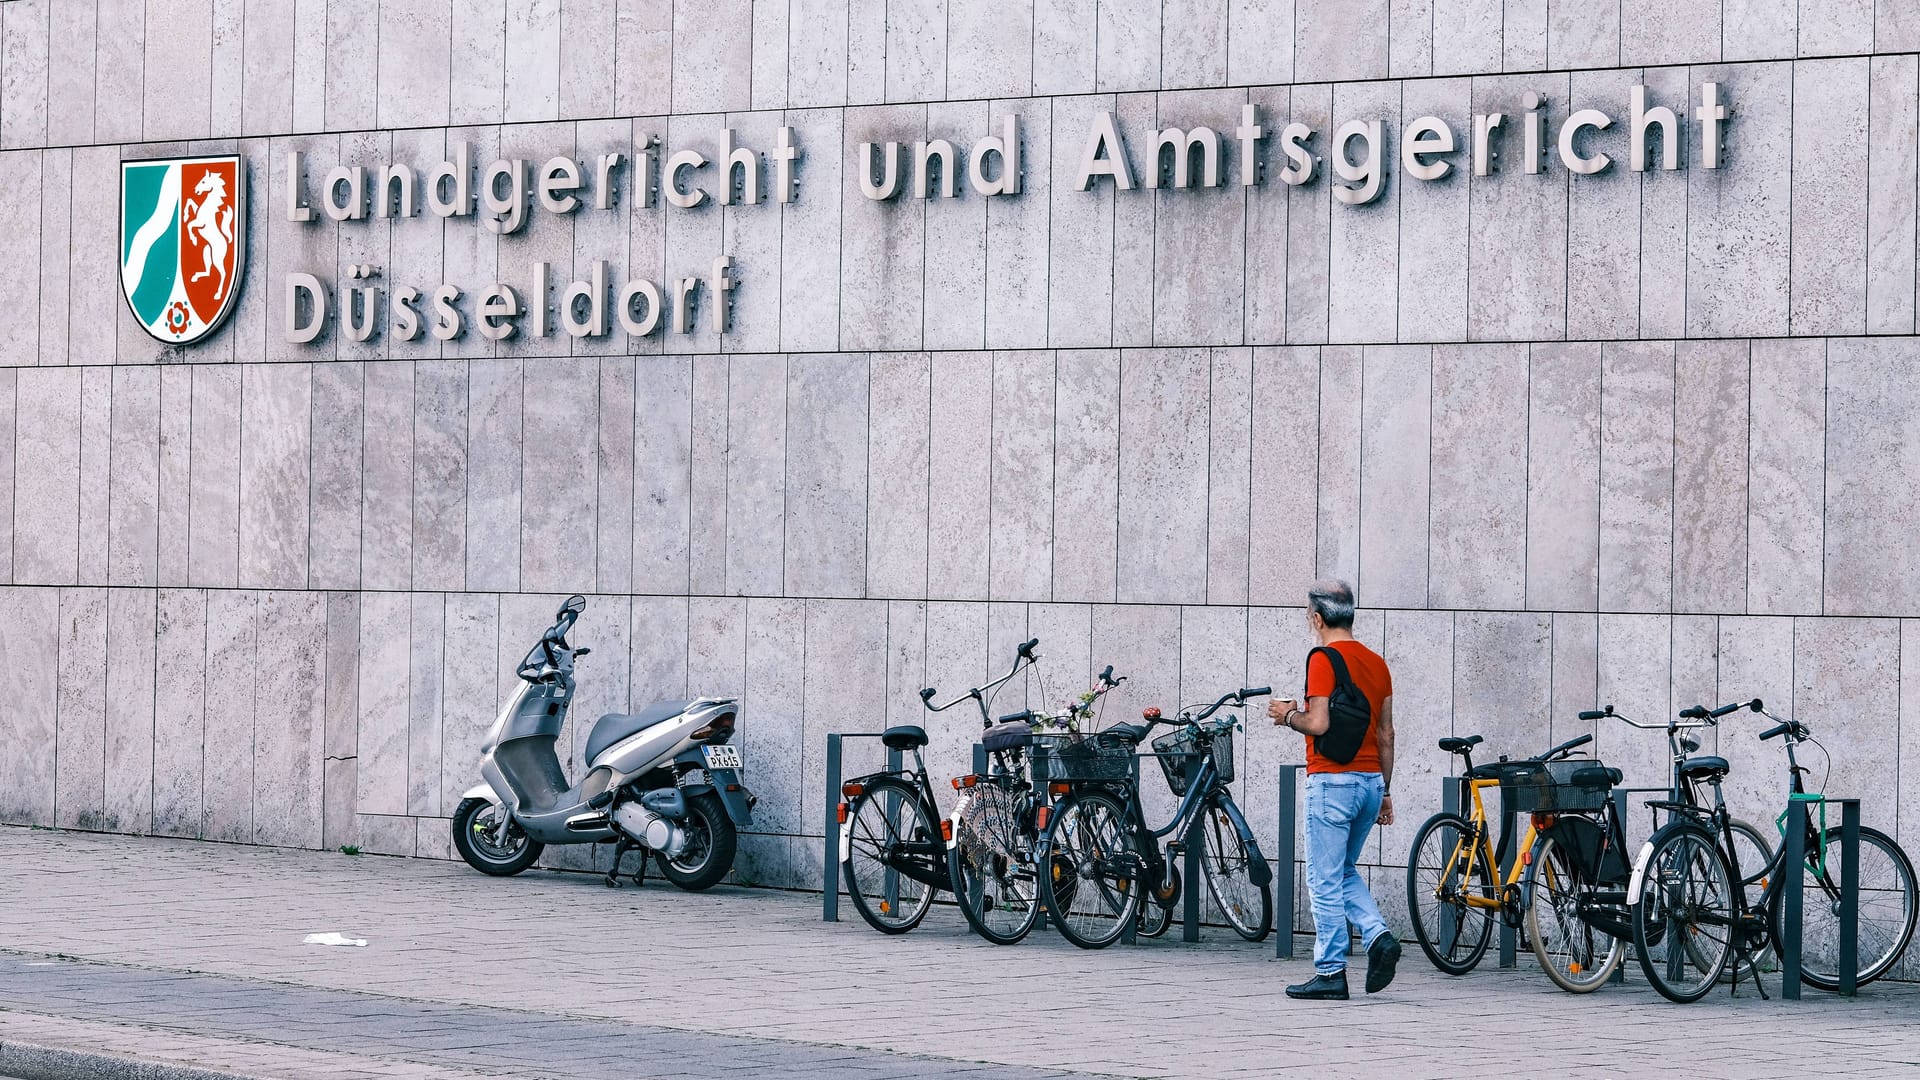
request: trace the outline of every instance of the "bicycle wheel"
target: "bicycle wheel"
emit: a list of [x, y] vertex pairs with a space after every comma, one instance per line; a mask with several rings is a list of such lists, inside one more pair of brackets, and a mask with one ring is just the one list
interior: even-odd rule
[[935, 890], [928, 879], [946, 874], [940, 836], [915, 787], [897, 779], [885, 778], [867, 782], [865, 791], [849, 805], [843, 876], [848, 893], [861, 916], [875, 929], [888, 934], [903, 934], [918, 925], [931, 907]]
[[1273, 899], [1271, 885], [1254, 885], [1251, 872], [1254, 857], [1226, 811], [1217, 804], [1209, 804], [1202, 809], [1203, 818], [1199, 825], [1201, 836], [1201, 867], [1214, 901], [1231, 927], [1245, 940], [1258, 943], [1266, 937], [1273, 923]]
[[1667, 999], [1681, 1003], [1696, 1001], [1714, 987], [1732, 959], [1736, 888], [1713, 835], [1695, 823], [1683, 822], [1665, 827], [1651, 842], [1640, 899], [1633, 916], [1636, 953], [1647, 980]]
[[1091, 791], [1071, 796], [1055, 806], [1043, 843], [1049, 853], [1049, 873], [1042, 877], [1042, 900], [1063, 937], [1080, 948], [1102, 949], [1119, 938], [1142, 902], [1141, 864], [1127, 816], [1119, 802], [1110, 796]]
[[[1914, 933], [1916, 918], [1916, 879], [1912, 864], [1898, 844], [1879, 830], [1865, 827], [1859, 829], [1858, 956], [1858, 985], [1865, 985], [1885, 975], [1900, 958]], [[1829, 827], [1824, 835], [1825, 868], [1811, 855], [1798, 871], [1803, 875], [1802, 982], [1830, 992], [1839, 988], [1839, 914], [1842, 859], [1841, 828]], [[1785, 942], [1784, 905], [1777, 893], [1768, 915], [1775, 942]]]
[[1136, 937], [1152, 939], [1163, 936], [1171, 926], [1172, 916], [1168, 909], [1149, 899], [1140, 904], [1136, 927]]
[[1028, 797], [993, 782], [974, 787], [963, 809], [954, 811], [954, 841], [949, 850], [949, 865], [958, 904], [974, 932], [993, 943], [1005, 945], [1019, 943], [1034, 927], [1040, 907], [1039, 878], [1032, 861], [1034, 843]]
[[1568, 993], [1589, 993], [1604, 985], [1623, 961], [1626, 943], [1581, 918], [1591, 889], [1567, 852], [1551, 838], [1543, 839], [1534, 851], [1531, 892], [1527, 909], [1527, 930], [1536, 958], [1553, 982]]
[[1498, 908], [1491, 859], [1483, 843], [1476, 842], [1472, 826], [1460, 815], [1441, 813], [1427, 820], [1416, 834], [1407, 869], [1407, 901], [1417, 940], [1432, 963], [1443, 972], [1458, 975], [1473, 970], [1487, 950]]

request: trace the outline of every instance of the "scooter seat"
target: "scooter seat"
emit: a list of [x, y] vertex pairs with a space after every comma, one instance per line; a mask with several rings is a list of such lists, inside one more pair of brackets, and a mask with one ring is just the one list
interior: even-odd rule
[[690, 700], [656, 702], [633, 714], [608, 713], [602, 716], [594, 723], [585, 745], [585, 761], [590, 764], [609, 747], [641, 731], [681, 715], [691, 704]]

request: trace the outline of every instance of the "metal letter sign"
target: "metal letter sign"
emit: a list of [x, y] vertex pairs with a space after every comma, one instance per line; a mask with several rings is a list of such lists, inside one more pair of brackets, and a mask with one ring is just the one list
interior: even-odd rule
[[235, 155], [126, 161], [121, 164], [120, 267], [121, 288], [134, 317], [152, 337], [167, 344], [184, 345], [201, 340], [217, 329], [233, 309], [243, 269], [246, 243], [246, 171], [242, 157]]

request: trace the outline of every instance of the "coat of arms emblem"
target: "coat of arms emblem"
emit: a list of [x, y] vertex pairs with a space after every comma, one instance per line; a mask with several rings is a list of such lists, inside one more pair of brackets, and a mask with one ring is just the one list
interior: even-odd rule
[[121, 167], [120, 274], [123, 293], [135, 318], [152, 337], [169, 344], [187, 345], [211, 334], [233, 310], [245, 256], [245, 165], [239, 155], [124, 161]]

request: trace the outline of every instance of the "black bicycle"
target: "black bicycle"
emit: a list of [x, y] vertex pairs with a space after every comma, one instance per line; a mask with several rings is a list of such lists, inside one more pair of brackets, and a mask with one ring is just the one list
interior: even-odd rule
[[923, 726], [903, 725], [887, 728], [881, 739], [889, 749], [912, 752], [912, 766], [872, 773], [846, 781], [842, 786], [840, 856], [846, 888], [862, 918], [882, 933], [899, 934], [912, 930], [925, 918], [939, 890], [953, 892], [971, 928], [988, 940], [1009, 945], [1029, 933], [1038, 914], [1037, 875], [1024, 853], [1032, 851], [1038, 798], [1025, 774], [1029, 713], [1016, 713], [995, 724], [987, 708], [993, 693], [1037, 661], [1037, 637], [1021, 644], [1009, 672], [942, 705], [933, 705], [934, 687], [920, 691], [924, 706], [936, 713], [970, 700], [979, 707], [990, 764], [987, 775], [958, 778], [953, 785], [964, 793], [964, 837], [989, 836], [1005, 859], [959, 858], [957, 851], [978, 851], [975, 844], [950, 844], [952, 823], [943, 819], [920, 751], [930, 741]]
[[[1731, 768], [1723, 756], [1701, 755], [1687, 759], [1679, 770], [1687, 782], [1712, 788], [1712, 806], [1678, 802], [1654, 803], [1672, 815], [1636, 860], [1629, 888], [1636, 953], [1645, 976], [1664, 997], [1683, 1003], [1700, 999], [1735, 963], [1752, 972], [1763, 996], [1756, 959], [1770, 943], [1777, 950], [1791, 933], [1801, 936], [1803, 982], [1829, 991], [1839, 987], [1840, 908], [1843, 852], [1840, 826], [1824, 826], [1809, 815], [1802, 867], [1786, 868], [1784, 843], [1772, 854], [1762, 872], [1763, 886], [1756, 902], [1737, 884], [1746, 880], [1720, 784]], [[1914, 867], [1896, 842], [1878, 830], [1862, 826], [1858, 834], [1858, 986], [1880, 979], [1899, 959], [1912, 937], [1917, 916]], [[1745, 707], [1775, 722], [1759, 738], [1782, 738], [1788, 761], [1790, 799], [1807, 797], [1796, 749], [1809, 742], [1818, 747], [1807, 724], [1774, 716], [1758, 699], [1714, 709], [1713, 719]], [[1804, 926], [1786, 926], [1783, 896], [1788, 874], [1802, 874]]]
[[[1041, 881], [1041, 897], [1062, 935], [1076, 946], [1095, 950], [1114, 943], [1131, 924], [1142, 937], [1166, 932], [1182, 881], [1174, 869], [1189, 837], [1198, 833], [1202, 873], [1217, 907], [1236, 932], [1250, 942], [1264, 939], [1273, 921], [1272, 873], [1227, 786], [1234, 777], [1232, 733], [1239, 725], [1238, 715], [1214, 717], [1223, 708], [1241, 708], [1249, 698], [1268, 695], [1267, 686], [1232, 691], [1211, 703], [1186, 706], [1177, 721], [1164, 721], [1156, 708], [1145, 711], [1142, 724], [1119, 723], [1085, 740], [1036, 746], [1032, 764], [1036, 780], [1045, 780], [1053, 803], [1040, 839], [1037, 863], [1048, 869]], [[1179, 804], [1167, 825], [1153, 829], [1144, 818], [1138, 775], [1140, 743], [1161, 723], [1176, 729], [1154, 742], [1154, 753]], [[1159, 840], [1179, 836], [1164, 852]]]

